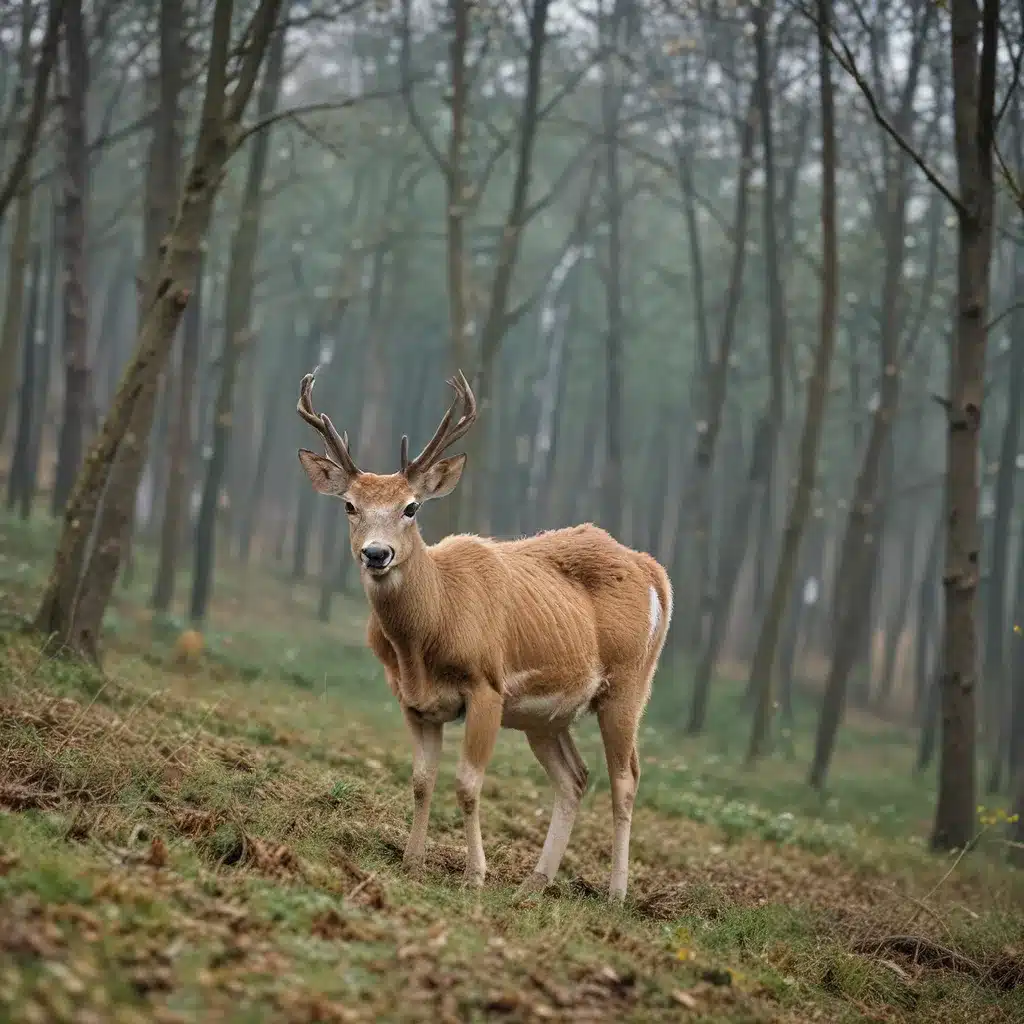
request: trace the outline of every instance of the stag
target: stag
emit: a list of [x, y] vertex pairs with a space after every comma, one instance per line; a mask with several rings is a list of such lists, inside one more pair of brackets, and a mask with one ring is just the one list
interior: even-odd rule
[[589, 523], [509, 541], [455, 534], [428, 546], [421, 536], [416, 517], [423, 503], [452, 493], [467, 463], [465, 454], [441, 457], [476, 422], [478, 405], [462, 371], [448, 382], [457, 395], [425, 448], [410, 461], [407, 436], [401, 439], [401, 471], [383, 476], [358, 469], [350, 453], [348, 438], [312, 406], [313, 373], [302, 378], [297, 411], [322, 437], [327, 452], [322, 456], [302, 448], [298, 457], [315, 490], [344, 501], [352, 550], [370, 606], [368, 641], [402, 710], [413, 745], [413, 819], [402, 862], [413, 873], [423, 864], [430, 807], [441, 755], [444, 725], [464, 719], [465, 726], [455, 790], [464, 819], [467, 846], [466, 883], [482, 887], [487, 870], [478, 812], [483, 779], [501, 727], [522, 731], [556, 793], [546, 840], [533, 874], [521, 884], [520, 895], [542, 890], [553, 880], [564, 856], [589, 773], [569, 730], [585, 712], [597, 715], [610, 781], [614, 830], [609, 895], [614, 900], [625, 899], [632, 812], [640, 774], [636, 736], [671, 619], [673, 594], [666, 570], [650, 556], [622, 545], [601, 528]]

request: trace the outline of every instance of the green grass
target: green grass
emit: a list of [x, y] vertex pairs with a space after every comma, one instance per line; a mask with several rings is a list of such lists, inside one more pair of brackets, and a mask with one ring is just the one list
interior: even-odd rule
[[[929, 855], [923, 844], [934, 793], [910, 774], [912, 750], [898, 730], [861, 720], [846, 725], [826, 801], [807, 793], [805, 749], [797, 741], [795, 761], [775, 755], [753, 773], [739, 769], [738, 686], [717, 682], [707, 736], [689, 740], [674, 727], [689, 690], [683, 671], [662, 671], [641, 737], [643, 772], [633, 831], [630, 898], [622, 909], [605, 902], [612, 824], [599, 740], [591, 722], [579, 731], [593, 781], [554, 891], [522, 907], [512, 894], [539, 854], [550, 809], [549, 787], [519, 734], [503, 734], [485, 784], [482, 812], [489, 881], [480, 895], [460, 888], [465, 846], [452, 786], [460, 728], [451, 728], [434, 804], [425, 875], [413, 880], [399, 866], [410, 814], [410, 755], [400, 716], [363, 641], [360, 604], [342, 600], [330, 627], [314, 621], [312, 596], [256, 571], [222, 567], [205, 656], [184, 668], [173, 657], [179, 622], [153, 623], [144, 612], [150, 566], [143, 549], [134, 587], [118, 596], [103, 674], [69, 661], [43, 658], [38, 640], [5, 624], [0, 647], [0, 1020], [435, 1021], [462, 1020], [942, 1021], [1024, 1020], [1024, 878], [1002, 863], [997, 829], [961, 861]], [[50, 529], [0, 520], [0, 612], [27, 613], [47, 568]], [[900, 933], [922, 940], [915, 954], [882, 942]], [[807, 701], [797, 709], [801, 738], [814, 717]]]

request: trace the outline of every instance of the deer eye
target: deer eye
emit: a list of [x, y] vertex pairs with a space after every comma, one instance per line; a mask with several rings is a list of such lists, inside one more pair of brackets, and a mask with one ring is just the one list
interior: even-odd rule
[[351, 515], [356, 515], [357, 510], [354, 504], [350, 501], [346, 500], [344, 504], [346, 514]]
[[403, 517], [410, 519], [414, 518], [420, 506], [419, 503], [414, 501], [408, 504], [403, 511]]

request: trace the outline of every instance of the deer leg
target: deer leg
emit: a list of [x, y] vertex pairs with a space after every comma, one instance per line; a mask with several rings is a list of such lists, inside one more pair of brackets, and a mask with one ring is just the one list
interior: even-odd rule
[[609, 892], [610, 898], [618, 903], [624, 900], [627, 887], [630, 834], [632, 813], [640, 775], [640, 767], [636, 744], [636, 735], [648, 688], [645, 680], [632, 677], [611, 681], [611, 691], [599, 707], [597, 714], [605, 752], [611, 790], [614, 834]]
[[441, 757], [443, 737], [443, 727], [439, 724], [423, 721], [412, 709], [404, 708], [404, 715], [413, 740], [413, 766], [412, 785], [414, 804], [413, 820], [403, 856], [403, 867], [410, 872], [418, 871], [423, 862], [431, 801]]
[[568, 844], [578, 809], [587, 785], [588, 770], [569, 733], [567, 730], [556, 733], [526, 733], [531, 749], [543, 767], [555, 791], [555, 799], [548, 832], [540, 857], [532, 875], [520, 887], [518, 896], [543, 890], [555, 877]]
[[501, 724], [502, 696], [485, 682], [481, 682], [467, 697], [465, 727], [462, 752], [456, 775], [456, 796], [464, 817], [467, 846], [466, 883], [476, 887], [482, 887], [486, 872], [486, 861], [483, 848], [479, 814], [479, 799], [486, 768], [491, 758]]

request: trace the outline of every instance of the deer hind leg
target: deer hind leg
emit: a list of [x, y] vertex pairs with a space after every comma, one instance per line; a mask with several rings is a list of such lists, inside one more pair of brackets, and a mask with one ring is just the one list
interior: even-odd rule
[[410, 872], [417, 872], [423, 864], [431, 802], [441, 757], [443, 738], [443, 727], [439, 724], [423, 721], [413, 710], [403, 709], [413, 740], [413, 767], [412, 784], [414, 803], [413, 820], [403, 857], [403, 867]]
[[613, 901], [621, 902], [625, 897], [627, 886], [631, 819], [640, 776], [640, 767], [636, 744], [637, 730], [649, 687], [649, 678], [638, 677], [631, 675], [611, 680], [611, 690], [598, 709], [597, 714], [605, 752], [611, 790], [614, 832], [609, 894]]
[[462, 752], [456, 775], [456, 796], [464, 817], [467, 846], [466, 883], [475, 887], [482, 887], [486, 873], [486, 862], [482, 840], [479, 812], [479, 800], [486, 768], [491, 758], [501, 725], [502, 707], [501, 695], [486, 683], [481, 682], [467, 698], [465, 728]]
[[555, 791], [555, 800], [548, 832], [540, 857], [531, 877], [525, 880], [519, 891], [520, 895], [543, 890], [555, 877], [569, 841], [579, 806], [587, 786], [588, 770], [569, 732], [565, 730], [555, 733], [527, 732], [526, 736], [531, 749], [544, 769]]

